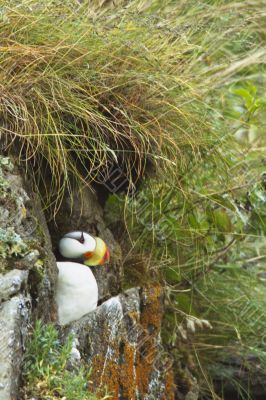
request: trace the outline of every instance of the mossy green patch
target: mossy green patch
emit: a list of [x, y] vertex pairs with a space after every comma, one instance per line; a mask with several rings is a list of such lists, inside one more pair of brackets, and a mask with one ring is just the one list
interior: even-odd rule
[[25, 255], [28, 250], [28, 248], [26, 244], [19, 235], [15, 232], [13, 228], [8, 228], [6, 229], [0, 228], [0, 256], [3, 258], [7, 258], [21, 256]]

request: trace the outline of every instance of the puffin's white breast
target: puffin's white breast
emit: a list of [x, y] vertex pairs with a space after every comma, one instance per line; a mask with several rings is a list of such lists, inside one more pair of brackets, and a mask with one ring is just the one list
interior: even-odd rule
[[89, 267], [75, 262], [57, 262], [57, 264], [59, 271], [57, 282], [56, 295], [56, 301], [58, 309], [59, 324], [64, 325], [80, 318], [97, 307], [98, 297], [98, 288], [97, 283], [93, 274]]

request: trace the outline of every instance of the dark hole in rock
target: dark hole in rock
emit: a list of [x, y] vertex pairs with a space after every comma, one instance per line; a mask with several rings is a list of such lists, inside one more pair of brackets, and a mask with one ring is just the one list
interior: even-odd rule
[[120, 342], [119, 349], [119, 365], [121, 365], [125, 363], [125, 353], [124, 355], [125, 348], [125, 344], [124, 342]]
[[147, 330], [148, 328], [148, 333], [151, 335], [156, 331], [156, 327], [152, 324], [148, 324]]
[[39, 272], [33, 269], [32, 268], [29, 272], [28, 283], [30, 293], [32, 300], [32, 306], [33, 308], [37, 307], [38, 303], [39, 290], [39, 286], [42, 280], [42, 278], [39, 273]]
[[108, 296], [104, 297], [100, 299], [99, 298], [98, 305], [99, 306], [109, 299], [110, 297], [111, 296]]
[[76, 263], [84, 264], [84, 257], [72, 259], [70, 258], [65, 258], [59, 253], [58, 245], [60, 240], [66, 232], [77, 231], [86, 232], [93, 235], [102, 238], [107, 244], [111, 253], [111, 263], [103, 266], [89, 266], [96, 279], [98, 286], [99, 297], [98, 298], [98, 306], [113, 296], [118, 295], [121, 291], [121, 259], [119, 245], [112, 236], [112, 232], [107, 229], [104, 224], [103, 211], [95, 199], [94, 194], [89, 191], [85, 191], [84, 196], [86, 202], [85, 209], [82, 208], [82, 200], [77, 195], [77, 206], [72, 215], [69, 207], [70, 199], [68, 198], [63, 201], [61, 209], [55, 219], [48, 221], [48, 227], [52, 243], [53, 252], [57, 261], [70, 261]]
[[143, 344], [138, 348], [141, 359], [142, 358], [146, 357], [148, 354], [148, 347], [146, 343]]
[[123, 385], [120, 384], [119, 388], [119, 392], [118, 396], [119, 400], [130, 400], [127, 395], [126, 397], [124, 394], [124, 389]]

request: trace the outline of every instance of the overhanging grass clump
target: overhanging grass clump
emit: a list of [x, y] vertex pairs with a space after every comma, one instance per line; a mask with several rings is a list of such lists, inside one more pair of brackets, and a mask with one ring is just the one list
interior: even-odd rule
[[[188, 146], [192, 149], [200, 144], [203, 131], [199, 115], [192, 115], [186, 107], [180, 107], [178, 103], [190, 101], [197, 96], [193, 89], [185, 67], [187, 60], [181, 55], [188, 50], [187, 45], [176, 40], [171, 33], [163, 35], [155, 25], [147, 26], [135, 19], [129, 14], [114, 23], [98, 18], [92, 19], [86, 12], [88, 3], [79, 8], [75, 1], [63, 3], [49, 2], [43, 5], [39, 2], [25, 1], [19, 4], [2, 1], [2, 21], [0, 27], [1, 49], [0, 65], [1, 93], [0, 111], [2, 121], [1, 136], [8, 146], [15, 141], [20, 148], [20, 160], [32, 161], [35, 171], [39, 168], [39, 162], [45, 160], [53, 178], [49, 192], [50, 196], [68, 187], [70, 174], [84, 184], [88, 184], [93, 180], [101, 180], [101, 175], [116, 165], [120, 166], [129, 180], [132, 174], [141, 175], [148, 159], [163, 166], [175, 165], [177, 158], [183, 159], [181, 148]], [[192, 134], [197, 122], [197, 134]], [[43, 167], [38, 177], [45, 175]]]
[[[0, 113], [2, 122], [1, 139], [8, 146], [16, 142], [21, 160], [33, 167], [37, 181], [43, 181], [47, 173], [53, 176], [47, 193], [48, 203], [53, 202], [54, 211], [60, 204], [60, 198], [65, 189], [71, 190], [68, 179], [72, 176], [81, 184], [85, 185], [108, 178], [108, 172], [115, 166], [119, 166], [129, 181], [142, 175], [149, 160], [169, 174], [182, 174], [182, 169], [191, 159], [200, 157], [201, 150], [209, 147], [217, 137], [214, 129], [211, 134], [207, 116], [209, 109], [205, 102], [204, 94], [247, 64], [247, 60], [234, 64], [230, 44], [244, 35], [247, 43], [250, 38], [249, 52], [258, 60], [264, 56], [255, 52], [254, 29], [258, 18], [255, 14], [249, 21], [244, 17], [254, 8], [253, 4], [246, 8], [239, 5], [238, 12], [240, 16], [236, 19], [235, 5], [227, 5], [222, 2], [177, 4], [166, 1], [147, 4], [137, 1], [127, 4], [120, 1], [120, 7], [97, 7], [97, 3], [91, 1], [79, 3], [73, 0], [40, 2], [32, 0], [19, 2], [1, 0], [0, 36], [1, 40], [0, 73], [1, 86]], [[228, 69], [228, 61], [233, 63]]]

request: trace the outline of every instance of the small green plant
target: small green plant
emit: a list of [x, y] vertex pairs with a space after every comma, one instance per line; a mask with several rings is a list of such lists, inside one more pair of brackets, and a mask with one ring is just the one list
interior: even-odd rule
[[[70, 336], [65, 344], [61, 344], [58, 332], [52, 324], [44, 325], [39, 321], [37, 321], [31, 337], [29, 338], [25, 355], [22, 374], [24, 383], [23, 394], [23, 398], [28, 399], [33, 397], [40, 400], [53, 400], [57, 399], [74, 400], [99, 400], [99, 396], [88, 391], [88, 385], [90, 372], [83, 366], [75, 370], [68, 370], [67, 367], [69, 360], [72, 343], [72, 339]], [[105, 399], [109, 398], [106, 395]]]

